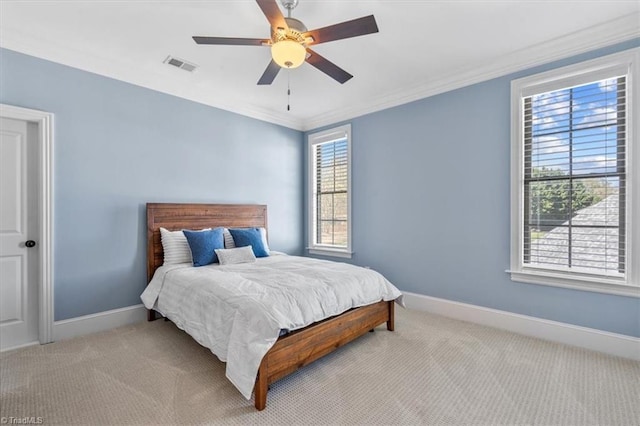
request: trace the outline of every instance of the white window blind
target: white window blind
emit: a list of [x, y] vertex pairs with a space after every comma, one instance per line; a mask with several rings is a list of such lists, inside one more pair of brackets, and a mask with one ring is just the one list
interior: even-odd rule
[[348, 243], [347, 235], [348, 225], [348, 147], [347, 138], [314, 145], [315, 169], [315, 192], [314, 196], [317, 215], [315, 237], [316, 244], [346, 248]]
[[309, 135], [309, 174], [310, 248], [311, 253], [351, 257], [350, 190], [350, 125], [340, 127]]
[[531, 95], [523, 98], [524, 154], [523, 265], [531, 267], [623, 278], [626, 270], [626, 202], [627, 104], [626, 75], [594, 81], [576, 86]]

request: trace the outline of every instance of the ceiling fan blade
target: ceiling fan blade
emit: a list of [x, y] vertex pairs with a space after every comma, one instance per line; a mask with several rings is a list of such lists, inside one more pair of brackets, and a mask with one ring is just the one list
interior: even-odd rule
[[281, 67], [274, 61], [272, 59], [257, 84], [260, 85], [270, 85], [273, 81], [277, 75]]
[[276, 2], [276, 0], [256, 0], [256, 1], [270, 23], [272, 28], [279, 28], [288, 29], [288, 26], [281, 11]]
[[354, 76], [344, 70], [320, 55], [308, 48], [306, 49], [310, 56], [305, 60], [310, 64], [342, 84], [343, 84]]
[[216, 37], [198, 36], [193, 36], [194, 41], [198, 44], [211, 45], [249, 45], [262, 46], [270, 41], [266, 39], [240, 38]]
[[379, 32], [378, 27], [373, 15], [368, 16], [317, 29], [309, 31], [303, 34], [304, 37], [312, 37], [314, 41], [307, 44], [317, 44], [364, 35]]

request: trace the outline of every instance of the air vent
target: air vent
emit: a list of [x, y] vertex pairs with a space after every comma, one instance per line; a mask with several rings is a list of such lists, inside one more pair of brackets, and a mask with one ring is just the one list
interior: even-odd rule
[[164, 63], [171, 65], [189, 72], [193, 72], [197, 67], [197, 65], [188, 62], [178, 58], [170, 56], [166, 56], [168, 57], [164, 60]]

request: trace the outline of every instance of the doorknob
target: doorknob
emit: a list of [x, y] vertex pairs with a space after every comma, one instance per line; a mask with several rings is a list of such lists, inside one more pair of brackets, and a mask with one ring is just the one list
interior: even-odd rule
[[33, 240], [29, 240], [25, 242], [25, 246], [29, 248], [31, 248], [35, 246], [36, 244], [37, 243]]

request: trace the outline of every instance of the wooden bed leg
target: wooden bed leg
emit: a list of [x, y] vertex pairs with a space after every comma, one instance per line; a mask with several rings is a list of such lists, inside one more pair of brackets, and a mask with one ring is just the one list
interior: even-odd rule
[[394, 322], [394, 317], [395, 301], [390, 301], [388, 304], [389, 314], [389, 318], [387, 322], [387, 330], [392, 331], [394, 331], [395, 327]]
[[150, 309], [147, 313], [147, 320], [149, 321], [153, 321], [157, 319], [155, 310]]
[[266, 405], [268, 386], [267, 380], [268, 378], [267, 371], [266, 356], [262, 361], [258, 371], [258, 375], [255, 386], [255, 408], [259, 411], [265, 410]]

